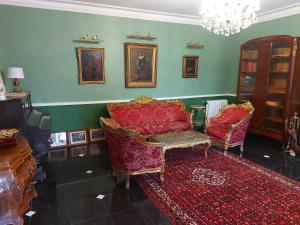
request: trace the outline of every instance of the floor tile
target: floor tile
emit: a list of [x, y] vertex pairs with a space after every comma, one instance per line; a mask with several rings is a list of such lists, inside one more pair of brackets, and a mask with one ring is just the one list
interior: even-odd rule
[[141, 208], [137, 207], [136, 207], [134, 208], [133, 208], [125, 210], [112, 214], [111, 215], [114, 225], [152, 225], [156, 224], [152, 221], [152, 219], [146, 216]]
[[80, 223], [75, 223], [75, 225], [113, 225], [112, 221], [110, 217], [111, 216], [106, 216], [93, 220], [91, 220]]

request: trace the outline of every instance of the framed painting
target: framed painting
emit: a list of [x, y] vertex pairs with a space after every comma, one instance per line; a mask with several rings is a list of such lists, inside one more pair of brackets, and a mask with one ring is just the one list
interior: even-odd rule
[[125, 88], [155, 88], [157, 81], [157, 60], [158, 46], [155, 44], [130, 43], [129, 43], [125, 43]]
[[76, 145], [87, 144], [87, 134], [86, 130], [77, 130], [73, 131], [69, 131], [68, 133], [69, 145]]
[[5, 94], [6, 96], [6, 90], [5, 86], [1, 73], [0, 74], [0, 100], [5, 100], [6, 98]]
[[65, 132], [61, 132], [57, 133], [52, 133], [50, 139], [50, 147], [53, 148], [66, 147], [68, 144], [67, 137], [67, 133]]
[[183, 56], [182, 70], [182, 74], [183, 78], [197, 78], [198, 76], [198, 66], [199, 56]]
[[105, 66], [104, 62], [105, 56], [104, 48], [88, 48], [80, 47], [78, 48], [77, 49], [78, 62], [79, 72], [79, 83], [82, 84], [101, 84], [105, 83]]
[[96, 142], [102, 140], [104, 140], [105, 139], [104, 134], [104, 130], [101, 128], [90, 128], [89, 131], [90, 142]]

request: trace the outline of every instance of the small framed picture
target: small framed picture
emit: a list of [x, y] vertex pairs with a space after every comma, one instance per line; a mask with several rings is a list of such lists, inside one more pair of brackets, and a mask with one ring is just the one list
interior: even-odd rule
[[104, 140], [105, 139], [104, 132], [103, 128], [90, 128], [89, 131], [90, 142], [96, 142], [102, 140]]
[[5, 86], [1, 73], [0, 74], [0, 100], [5, 100], [6, 98], [5, 94], [6, 96], [6, 90]]
[[76, 130], [74, 131], [69, 131], [68, 133], [69, 145], [77, 145], [86, 144], [87, 142], [87, 135], [86, 130]]
[[52, 133], [50, 139], [50, 146], [51, 148], [55, 148], [64, 147], [68, 145], [67, 137], [67, 133], [65, 132], [59, 132], [57, 133]]
[[183, 56], [182, 69], [182, 74], [183, 78], [197, 78], [198, 76], [198, 66], [199, 56]]

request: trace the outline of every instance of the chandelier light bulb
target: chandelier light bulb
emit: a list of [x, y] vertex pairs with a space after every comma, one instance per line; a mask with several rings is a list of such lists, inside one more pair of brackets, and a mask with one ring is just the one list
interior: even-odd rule
[[217, 34], [228, 36], [231, 34], [240, 33], [241, 29], [245, 29], [257, 21], [256, 13], [260, 8], [259, 0], [253, 0], [249, 1], [243, 0], [204, 0], [201, 9], [199, 13], [200, 15], [201, 25], [208, 30]]

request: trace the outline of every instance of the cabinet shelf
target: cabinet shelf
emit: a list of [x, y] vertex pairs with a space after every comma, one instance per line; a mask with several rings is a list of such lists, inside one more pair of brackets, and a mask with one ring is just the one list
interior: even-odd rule
[[249, 93], [250, 92], [254, 92], [254, 87], [248, 87], [240, 86], [240, 90], [241, 92], [245, 92]]
[[278, 117], [265, 117], [264, 119], [272, 122], [279, 123], [283, 123], [283, 119]]
[[283, 109], [284, 107], [280, 105], [279, 106], [275, 105], [270, 105], [266, 104], [266, 107], [276, 109]]
[[271, 128], [265, 128], [264, 130], [268, 131], [273, 133], [280, 134], [283, 132], [277, 129]]
[[255, 59], [251, 58], [245, 58], [241, 60], [244, 60], [242, 61], [249, 62], [256, 62], [257, 61], [256, 57]]
[[268, 94], [287, 94], [286, 91], [286, 89], [278, 88], [268, 88], [267, 91]]
[[272, 55], [272, 59], [289, 59], [290, 57], [290, 55]]

